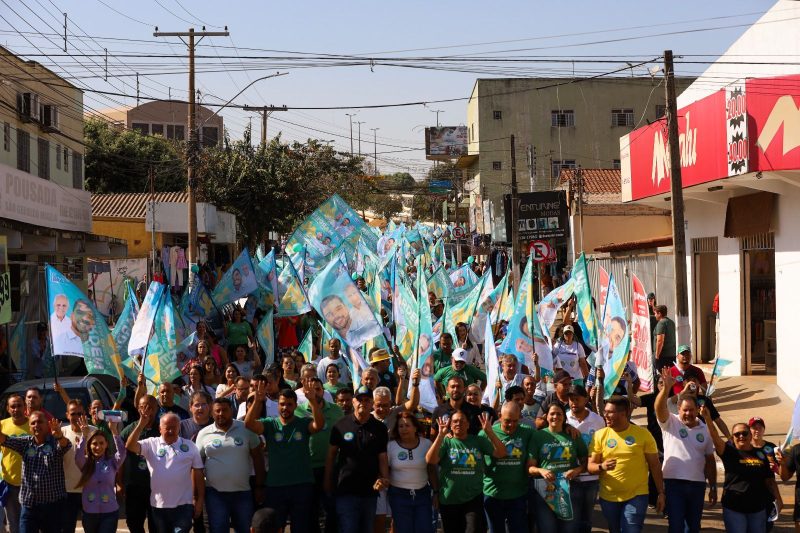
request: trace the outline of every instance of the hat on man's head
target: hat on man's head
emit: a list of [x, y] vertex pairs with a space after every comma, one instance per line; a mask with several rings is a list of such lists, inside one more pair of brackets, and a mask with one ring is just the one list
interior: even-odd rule
[[759, 424], [763, 427], [765, 428], [765, 424], [764, 420], [760, 417], [753, 417], [749, 419], [748, 424], [749, 427], [753, 427], [754, 425]]
[[679, 345], [676, 352], [677, 354], [681, 354], [685, 352], [690, 352], [691, 354], [691, 347], [687, 344], [681, 344], [683, 345]]
[[452, 357], [454, 361], [466, 362], [467, 361], [466, 356], [466, 351], [462, 348], [458, 348], [454, 350], [453, 351], [451, 357]]
[[372, 398], [372, 392], [370, 388], [365, 385], [360, 385], [355, 391], [354, 396], [357, 398], [364, 396], [369, 396], [367, 397]]
[[389, 360], [390, 356], [389, 352], [385, 349], [377, 349], [370, 354], [370, 363], [372, 364], [383, 361]]

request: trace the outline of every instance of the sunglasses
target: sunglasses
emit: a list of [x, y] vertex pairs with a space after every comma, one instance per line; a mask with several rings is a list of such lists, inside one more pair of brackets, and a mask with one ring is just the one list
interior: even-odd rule
[[739, 431], [741, 432], [737, 432], [733, 433], [733, 437], [738, 438], [742, 438], [746, 437], [750, 435], [750, 432], [748, 431]]

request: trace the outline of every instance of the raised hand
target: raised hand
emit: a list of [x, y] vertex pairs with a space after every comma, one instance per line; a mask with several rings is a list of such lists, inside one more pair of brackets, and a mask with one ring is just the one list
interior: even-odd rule
[[267, 381], [255, 381], [255, 394], [256, 400], [260, 402], [264, 402], [267, 396]]
[[479, 415], [479, 419], [482, 429], [486, 432], [492, 432], [492, 424], [491, 419], [488, 413], [484, 412]]
[[666, 367], [661, 369], [661, 377], [664, 389], [668, 390], [672, 388], [675, 383], [675, 379], [672, 374], [670, 367]]
[[447, 435], [450, 431], [450, 417], [439, 417], [438, 422], [439, 433], [440, 432]]
[[81, 415], [79, 419], [78, 426], [80, 430], [84, 437], [84, 438], [89, 435], [88, 434], [90, 431], [90, 427], [86, 416], [85, 415]]
[[413, 370], [411, 375], [412, 379], [412, 384], [416, 386], [417, 385], [419, 385], [421, 377], [421, 372], [419, 368]]
[[48, 420], [49, 427], [53, 436], [57, 439], [63, 438], [63, 433], [61, 429], [60, 421], [55, 418]]

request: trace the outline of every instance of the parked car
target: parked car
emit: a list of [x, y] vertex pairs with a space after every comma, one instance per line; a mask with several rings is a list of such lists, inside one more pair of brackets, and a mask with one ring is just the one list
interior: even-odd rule
[[[65, 377], [59, 378], [60, 384], [71, 399], [79, 399], [87, 410], [92, 401], [100, 399], [105, 409], [110, 409], [114, 403], [114, 397], [109, 389], [97, 375], [87, 375], [89, 376]], [[66, 406], [59, 394], [53, 388], [53, 379], [37, 379], [19, 382], [12, 385], [0, 394], [0, 417], [7, 417], [7, 399], [11, 393], [19, 393], [24, 397], [26, 390], [32, 387], [36, 387], [43, 391], [43, 407], [59, 420], [66, 421]]]

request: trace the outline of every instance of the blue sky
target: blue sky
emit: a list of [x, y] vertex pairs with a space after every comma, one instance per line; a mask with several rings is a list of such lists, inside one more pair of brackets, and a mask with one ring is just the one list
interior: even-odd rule
[[[122, 54], [182, 55], [186, 48], [175, 38], [152, 38], [153, 25], [164, 31], [185, 31], [190, 25], [215, 30], [227, 24], [232, 36], [209, 38], [198, 47], [198, 54], [213, 56], [198, 61], [198, 69], [239, 71], [198, 73], [198, 87], [210, 102], [226, 101], [253, 80], [276, 71], [262, 59], [221, 59], [216, 56], [274, 56], [292, 52], [362, 55], [379, 58], [482, 54], [494, 57], [518, 55], [575, 58], [583, 56], [618, 56], [612, 64], [575, 64], [575, 75], [607, 72], [639, 58], [657, 57], [668, 47], [678, 54], [720, 54], [747, 28], [735, 27], [690, 33], [677, 33], [685, 30], [748, 25], [775, 3], [763, 0], [714, 0], [669, 2], [640, 1], [528, 1], [482, 2], [426, 1], [264, 2], [169, 0], [79, 0], [0, 0], [0, 42], [19, 54], [36, 53], [55, 54], [60, 52], [63, 12], [68, 12], [69, 53], [97, 54], [109, 48], [109, 83], [95, 77], [79, 81], [94, 89], [135, 95], [135, 78], [112, 76], [140, 71], [140, 93], [145, 96], [186, 98], [186, 74], [154, 75], [155, 71], [185, 71], [184, 57], [149, 59], [118, 57]], [[479, 73], [362, 65], [289, 69], [290, 75], [258, 82], [235, 101], [251, 105], [272, 104], [305, 107], [356, 106], [467, 97]], [[350, 149], [348, 111], [362, 124], [362, 151], [373, 153], [372, 128], [378, 128], [378, 167], [383, 171], [408, 170], [419, 179], [430, 164], [424, 159], [422, 126], [435, 124], [435, 108], [443, 125], [465, 124], [466, 102], [456, 102], [384, 109], [293, 111], [275, 114], [268, 131], [271, 137], [280, 131], [287, 140], [304, 140], [310, 137], [331, 141], [340, 150]], [[102, 57], [63, 58], [35, 58], [72, 75], [101, 74]], [[260, 134], [259, 116], [239, 110], [224, 110], [227, 129], [237, 138], [252, 117], [256, 139]], [[135, 104], [135, 98], [119, 97], [108, 98], [87, 93], [85, 104], [94, 110]], [[572, 73], [571, 63], [527, 65], [526, 74], [543, 76]], [[703, 72], [703, 65], [677, 66], [678, 75]], [[242, 70], [244, 62], [265, 70]], [[516, 40], [492, 45], [475, 44]]]

